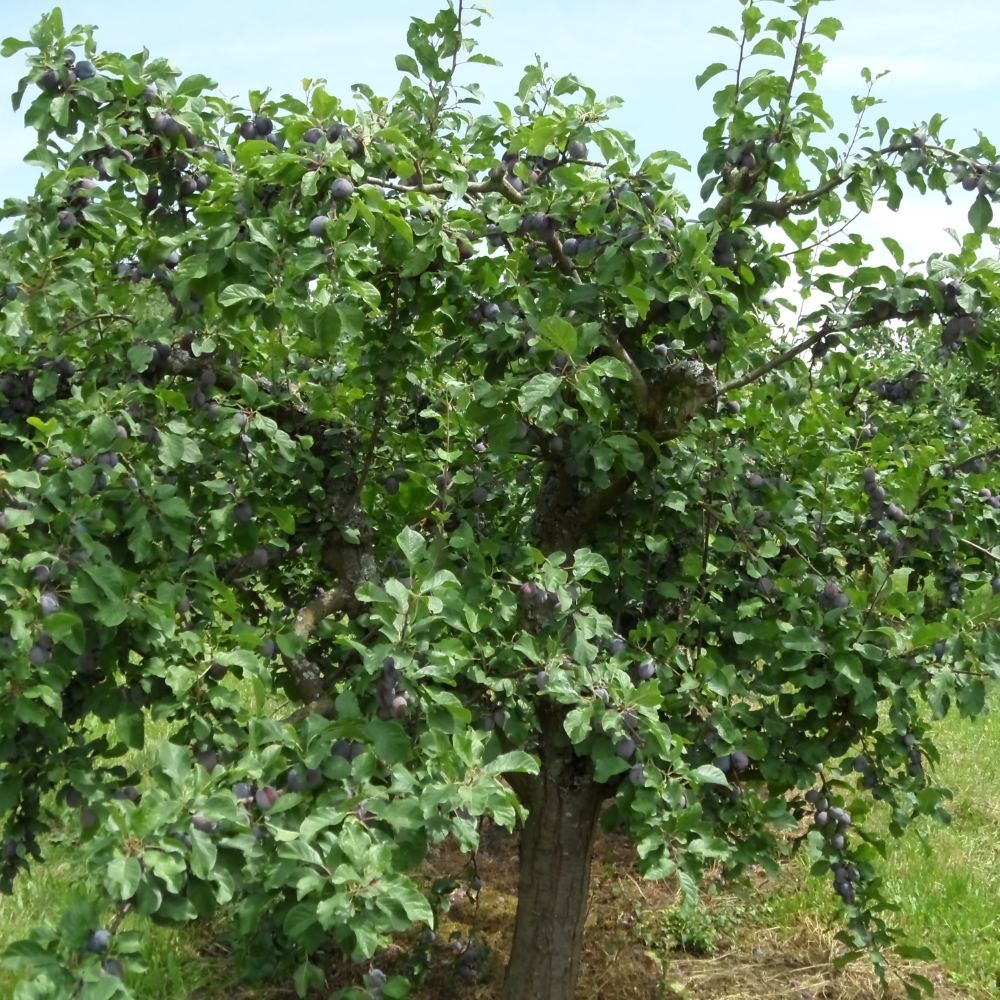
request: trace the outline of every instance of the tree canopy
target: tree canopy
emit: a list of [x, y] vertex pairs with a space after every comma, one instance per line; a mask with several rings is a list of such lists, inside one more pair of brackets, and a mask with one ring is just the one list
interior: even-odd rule
[[[484, 818], [522, 832], [521, 903], [505, 987], [507, 1000], [573, 997], [596, 823], [629, 831], [648, 878], [675, 877], [690, 907], [706, 866], [721, 864], [730, 879], [801, 849], [844, 902], [846, 959], [867, 952], [883, 976], [890, 951], [918, 955], [893, 933], [873, 863], [882, 846], [868, 819], [881, 808], [896, 836], [917, 816], [947, 817], [932, 724], [953, 708], [970, 717], [987, 710], [986, 678], [999, 676], [996, 460], [1000, 453], [993, 403], [1000, 268], [984, 251], [1000, 177], [988, 139], [962, 149], [942, 135], [942, 116], [896, 128], [877, 114], [871, 73], [849, 129], [839, 133], [818, 92], [826, 43], [842, 25], [799, 0], [769, 19], [754, 0], [743, 0], [730, 63], [711, 65], [696, 84], [724, 74], [697, 169], [704, 206], [694, 209], [674, 181], [685, 160], [670, 150], [641, 155], [582, 80], [530, 64], [511, 103], [490, 104], [470, 78], [479, 14], [456, 5], [410, 25], [398, 93], [384, 98], [362, 84], [343, 102], [313, 78], [301, 97], [253, 91], [242, 108], [163, 58], [98, 51], [91, 26], [67, 28], [57, 8], [2, 55], [26, 51], [28, 70], [13, 100], [38, 135], [36, 192], [3, 204], [0, 333], [0, 804], [3, 890], [43, 861], [44, 833], [67, 818], [94, 874], [82, 903], [7, 951], [6, 963], [30, 970], [18, 998], [125, 996], [142, 967], [140, 933], [118, 931], [125, 912], [181, 924], [226, 910], [264, 973], [293, 975], [300, 995], [323, 985], [322, 955], [332, 946], [359, 963], [357, 996], [405, 996], [407, 983], [375, 974], [379, 949], [417, 924], [430, 930], [448, 898], [419, 873], [428, 850], [450, 836], [474, 852]], [[978, 192], [963, 243], [917, 266], [887, 237], [896, 266], [878, 266], [851, 222], [880, 201], [897, 210], [905, 190], [942, 197], [955, 184]]]

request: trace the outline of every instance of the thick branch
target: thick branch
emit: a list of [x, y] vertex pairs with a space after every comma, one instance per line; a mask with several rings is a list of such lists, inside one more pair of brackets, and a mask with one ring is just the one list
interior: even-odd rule
[[639, 414], [644, 416], [649, 414], [650, 410], [649, 388], [641, 371], [638, 366], [625, 349], [613, 332], [605, 328], [604, 335], [606, 343], [612, 355], [626, 366], [630, 373], [630, 384], [632, 388], [636, 409]]
[[565, 254], [562, 243], [557, 234], [554, 232], [548, 239], [544, 241], [551, 253], [556, 266], [565, 275], [571, 278], [577, 283], [582, 283], [581, 279], [577, 270], [571, 259]]
[[787, 217], [796, 208], [813, 202], [846, 182], [848, 178], [838, 174], [813, 190], [797, 195], [775, 201], [760, 199], [751, 202], [749, 206], [751, 221], [754, 215], [766, 216], [774, 220], [779, 220]]
[[[293, 625], [293, 633], [306, 644], [322, 620], [345, 611], [354, 598], [350, 583], [345, 583], [317, 597], [306, 605], [296, 614]], [[318, 704], [332, 703], [326, 693], [326, 683], [320, 669], [303, 655], [292, 658], [285, 657], [285, 662], [295, 681], [298, 690], [303, 699], [312, 710], [305, 714], [312, 714]], [[328, 715], [325, 710], [319, 714]]]

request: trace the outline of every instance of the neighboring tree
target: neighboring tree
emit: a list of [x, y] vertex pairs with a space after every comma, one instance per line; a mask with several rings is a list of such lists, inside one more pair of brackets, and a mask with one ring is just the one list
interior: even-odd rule
[[[717, 95], [699, 171], [707, 207], [695, 216], [673, 179], [677, 153], [637, 156], [631, 139], [605, 124], [609, 108], [573, 76], [549, 80], [541, 63], [528, 67], [513, 104], [489, 107], [456, 77], [477, 55], [460, 7], [411, 23], [400, 91], [389, 100], [358, 84], [356, 112], [308, 80], [304, 99], [253, 91], [245, 112], [163, 59], [98, 52], [88, 26], [65, 31], [58, 9], [2, 53], [31, 50], [18, 94], [39, 143], [26, 159], [44, 170], [31, 199], [5, 202], [0, 270], [7, 285], [0, 338], [1, 506], [0, 798], [4, 890], [41, 858], [44, 831], [67, 818], [93, 873], [88, 899], [7, 952], [8, 965], [33, 969], [18, 998], [128, 996], [142, 969], [138, 934], [118, 931], [125, 912], [176, 923], [229, 913], [260, 974], [292, 974], [300, 995], [322, 984], [326, 948], [368, 964], [396, 934], [434, 922], [454, 885], [426, 885], [417, 871], [429, 848], [450, 836], [473, 852], [484, 816], [521, 831], [521, 884], [505, 1000], [571, 1000], [579, 968], [593, 844], [600, 820], [633, 836], [645, 875], [676, 878], [690, 907], [706, 865], [722, 864], [729, 879], [802, 848], [844, 903], [846, 960], [867, 952], [883, 976], [895, 943], [874, 863], [883, 845], [865, 822], [881, 802], [895, 836], [917, 815], [945, 816], [930, 718], [986, 711], [985, 677], [1000, 675], [998, 498], [989, 494], [999, 437], [966, 390], [995, 370], [1000, 267], [978, 256], [1000, 180], [988, 140], [960, 152], [940, 138], [940, 116], [914, 129], [869, 122], [872, 77], [851, 130], [838, 136], [815, 88], [825, 60], [816, 43], [841, 29], [801, 0], [770, 22], [751, 0], [735, 33], [739, 62]], [[897, 209], [904, 187], [979, 190], [963, 245], [917, 268], [886, 238], [898, 267], [878, 266], [850, 223], [880, 200]], [[348, 996], [402, 997], [408, 985], [369, 964]], [[132, 774], [120, 762], [153, 725], [169, 734]], [[757, 66], [760, 57], [791, 63], [787, 76]], [[485, 971], [470, 951], [464, 977]]]

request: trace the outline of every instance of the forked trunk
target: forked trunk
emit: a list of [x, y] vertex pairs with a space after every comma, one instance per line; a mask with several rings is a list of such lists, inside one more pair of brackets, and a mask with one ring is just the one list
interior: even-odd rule
[[591, 863], [601, 804], [609, 789], [594, 782], [590, 760], [576, 755], [561, 729], [562, 715], [555, 713], [543, 720], [540, 774], [534, 778], [518, 774], [511, 783], [530, 813], [522, 834], [518, 902], [513, 943], [504, 985], [503, 1000], [574, 1000], [580, 964], [589, 893]]

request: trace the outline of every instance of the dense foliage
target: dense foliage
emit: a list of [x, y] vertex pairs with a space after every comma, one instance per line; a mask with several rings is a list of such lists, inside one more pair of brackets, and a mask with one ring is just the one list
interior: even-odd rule
[[[739, 30], [713, 29], [738, 45], [697, 170], [707, 208], [695, 212], [674, 182], [677, 153], [638, 154], [583, 83], [529, 66], [513, 103], [489, 109], [476, 85], [460, 86], [477, 55], [460, 7], [411, 24], [399, 92], [387, 99], [360, 85], [347, 105], [310, 80], [303, 98], [254, 91], [241, 109], [164, 59], [99, 52], [89, 26], [66, 30], [57, 9], [2, 53], [27, 50], [28, 71], [15, 98], [39, 142], [26, 159], [43, 169], [33, 196], [5, 201], [0, 271], [7, 290], [0, 318], [0, 617], [2, 888], [42, 861], [43, 833], [67, 814], [94, 873], [87, 900], [6, 953], [7, 964], [30, 970], [18, 998], [123, 996], [142, 969], [138, 932], [115, 933], [125, 912], [181, 923], [227, 909], [260, 974], [293, 973], [300, 995], [323, 984], [322, 956], [331, 946], [365, 964], [397, 933], [434, 922], [452, 886], [427, 885], [417, 870], [429, 847], [451, 836], [473, 852], [484, 816], [510, 828], [526, 817], [522, 888], [552, 863], [536, 833], [554, 788], [585, 836], [574, 896], [547, 882], [553, 911], [520, 912], [505, 996], [510, 999], [573, 996], [595, 820], [631, 833], [649, 878], [676, 877], [690, 906], [706, 865], [721, 863], [730, 879], [799, 847], [844, 901], [846, 959], [867, 951], [881, 971], [894, 941], [873, 862], [881, 847], [865, 820], [882, 802], [897, 836], [916, 815], [946, 816], [929, 719], [986, 710], [985, 677], [1000, 675], [994, 462], [1000, 451], [990, 402], [1000, 267], [979, 255], [1000, 181], [988, 140], [958, 151], [936, 116], [916, 128], [871, 121], [871, 78], [849, 132], [838, 135], [816, 89], [825, 59], [818, 45], [841, 27], [800, 0], [772, 19], [744, 0]], [[916, 267], [886, 238], [897, 267], [871, 265], [872, 247], [848, 230], [853, 214], [958, 183], [978, 193], [964, 245]], [[133, 774], [121, 762], [154, 724], [170, 730]], [[356, 978], [373, 995], [404, 996], [408, 985], [366, 968]]]

